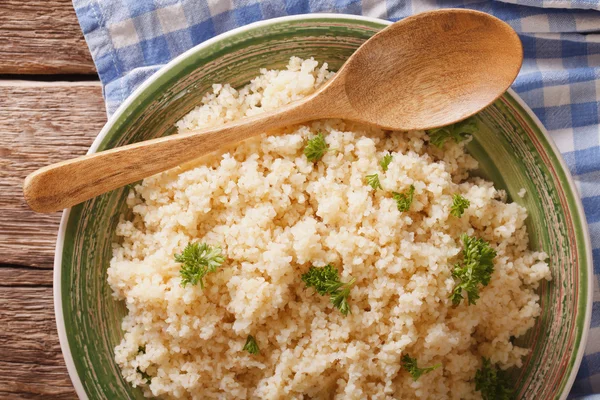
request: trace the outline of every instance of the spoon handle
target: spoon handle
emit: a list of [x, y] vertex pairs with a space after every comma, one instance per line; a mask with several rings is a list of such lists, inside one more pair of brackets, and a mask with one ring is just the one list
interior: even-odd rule
[[190, 161], [229, 145], [270, 130], [312, 119], [323, 117], [322, 107], [315, 102], [318, 92], [311, 96], [282, 108], [221, 126], [154, 139], [84, 156], [47, 166], [32, 173], [25, 180], [23, 189], [25, 200], [35, 212], [52, 212], [67, 208], [96, 196]]

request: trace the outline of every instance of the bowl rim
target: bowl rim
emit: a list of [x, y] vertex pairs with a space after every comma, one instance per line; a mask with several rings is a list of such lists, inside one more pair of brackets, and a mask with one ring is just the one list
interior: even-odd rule
[[[328, 13], [313, 13], [279, 17], [259, 21], [233, 29], [215, 36], [189, 49], [161, 67], [132, 92], [109, 118], [104, 126], [94, 140], [86, 154], [91, 154], [96, 152], [108, 133], [125, 112], [145, 90], [183, 60], [192, 56], [197, 52], [228, 37], [253, 29], [283, 22], [303, 20], [337, 20], [342, 19], [359, 21], [385, 25], [390, 25], [392, 21], [359, 15]], [[517, 102], [533, 121], [548, 143], [564, 172], [576, 209], [571, 211], [575, 213], [582, 222], [582, 236], [587, 258], [587, 297], [583, 331], [575, 359], [560, 397], [561, 400], [566, 399], [574, 382], [585, 351], [590, 326], [593, 297], [593, 282], [592, 249], [587, 220], [584, 211], [580, 194], [575, 190], [576, 185], [563, 157], [545, 127], [531, 109], [511, 87], [506, 92]], [[72, 208], [63, 209], [57, 236], [53, 269], [53, 294], [55, 318], [61, 350], [72, 383], [79, 399], [89, 399], [77, 371], [69, 345], [63, 312], [61, 280], [62, 266], [62, 258], [67, 225]]]

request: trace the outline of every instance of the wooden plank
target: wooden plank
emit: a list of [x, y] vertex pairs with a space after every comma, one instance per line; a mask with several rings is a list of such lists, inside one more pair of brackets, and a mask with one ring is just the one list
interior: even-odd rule
[[42, 215], [31, 212], [22, 198], [21, 183], [28, 173], [44, 165], [85, 153], [106, 120], [100, 84], [96, 82], [73, 83], [0, 81], [0, 193], [0, 263], [9, 264], [0, 266], [0, 369], [0, 398], [21, 399], [72, 399], [76, 397], [63, 360], [55, 326], [52, 291], [52, 270], [37, 267], [51, 268], [53, 259], [55, 240], [60, 214]]
[[0, 398], [40, 398], [69, 399], [76, 398], [61, 352], [55, 322], [53, 308], [52, 289], [47, 287], [11, 288], [0, 288], [0, 355]]
[[106, 121], [106, 115], [99, 82], [83, 82], [77, 83], [61, 82], [0, 81], [0, 156], [0, 264], [23, 265], [37, 267], [52, 268], [54, 249], [60, 214], [36, 214], [27, 207], [22, 195], [22, 182], [26, 175], [36, 169], [51, 163], [84, 154]]
[[0, 74], [92, 74], [96, 71], [88, 48], [81, 31], [71, 0], [1, 0], [0, 5]]
[[52, 287], [53, 279], [53, 271], [49, 269], [42, 269], [18, 266], [2, 265], [0, 263], [0, 290], [3, 290], [2, 287], [38, 287], [43, 286], [48, 287]]

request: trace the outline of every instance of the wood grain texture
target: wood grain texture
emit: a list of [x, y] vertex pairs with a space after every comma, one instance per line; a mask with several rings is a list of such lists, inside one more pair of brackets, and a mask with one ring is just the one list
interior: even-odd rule
[[2, 287], [52, 287], [53, 271], [49, 269], [44, 269], [32, 267], [18, 266], [13, 266], [4, 264], [0, 264], [0, 290], [3, 290]]
[[81, 31], [71, 0], [1, 0], [0, 5], [0, 74], [92, 74], [96, 72], [90, 53]]
[[0, 291], [0, 355], [0, 399], [26, 399], [33, 398], [72, 399], [76, 396], [68, 375], [61, 352], [56, 330], [53, 307], [52, 289], [48, 287], [2, 287]]
[[[77, 399], [67, 372], [61, 352], [55, 325], [52, 291], [52, 269], [53, 255], [60, 214], [34, 215], [25, 204], [21, 191], [23, 180], [27, 173], [46, 164], [84, 153], [106, 120], [99, 83], [46, 83], [7, 81], [0, 81], [0, 353], [0, 399]], [[70, 0], [1, 0], [0, 5], [0, 75], [30, 74], [95, 74], [95, 68], [79, 26]]]
[[106, 117], [100, 84], [96, 82], [75, 83], [0, 81], [0, 177], [0, 264], [22, 265], [49, 268], [53, 265], [54, 249], [60, 213], [41, 215], [33, 213], [25, 203], [22, 193], [22, 184], [26, 175], [42, 166], [84, 154], [106, 121]]
[[55, 325], [52, 290], [52, 269], [54, 249], [60, 214], [36, 215], [25, 204], [22, 194], [22, 181], [28, 173], [44, 165], [85, 153], [106, 120], [100, 84], [96, 82], [74, 83], [48, 82], [0, 81], [0, 186], [0, 355], [0, 399], [72, 399], [76, 398], [61, 352]]

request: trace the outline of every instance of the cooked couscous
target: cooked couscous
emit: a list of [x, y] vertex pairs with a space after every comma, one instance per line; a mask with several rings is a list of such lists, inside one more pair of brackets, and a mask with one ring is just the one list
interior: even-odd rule
[[[545, 254], [528, 250], [528, 237], [524, 223], [528, 211], [515, 203], [505, 203], [505, 194], [483, 179], [468, 177], [478, 163], [465, 151], [465, 141], [446, 140], [433, 146], [429, 132], [396, 133], [340, 120], [321, 120], [264, 134], [198, 162], [147, 178], [130, 192], [128, 202], [132, 218], [123, 217], [117, 228], [118, 238], [107, 276], [116, 298], [125, 302], [128, 312], [121, 325], [125, 334], [114, 355], [125, 379], [149, 395], [165, 398], [314, 399], [481, 399], [473, 381], [484, 359], [501, 369], [519, 365], [529, 350], [512, 345], [511, 337], [519, 337], [532, 327], [541, 310], [536, 289], [540, 281], [551, 277]], [[263, 71], [248, 85], [238, 91], [227, 85], [214, 85], [198, 107], [176, 124], [180, 132], [215, 125], [276, 108], [312, 93], [332, 75], [324, 64], [292, 57], [286, 71]], [[488, 253], [488, 284], [483, 277], [470, 293], [458, 285], [466, 280], [456, 270], [467, 263], [466, 239]], [[214, 251], [215, 264], [198, 279], [182, 273], [192, 244]], [[318, 278], [327, 272], [340, 281], [339, 287], [319, 289]], [[317, 157], [305, 151], [309, 144], [317, 145]], [[419, 373], [410, 370], [410, 360]]]

